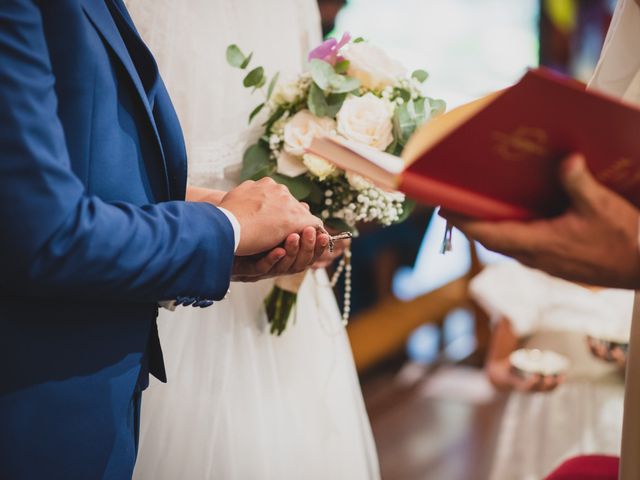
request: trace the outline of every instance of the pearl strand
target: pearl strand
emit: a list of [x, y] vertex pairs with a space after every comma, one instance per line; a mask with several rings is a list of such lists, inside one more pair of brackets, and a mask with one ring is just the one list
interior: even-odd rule
[[342, 321], [342, 325], [346, 327], [348, 325], [351, 309], [351, 299], [352, 283], [351, 276], [352, 278], [351, 252], [350, 247], [346, 247], [344, 251], [343, 256], [338, 265], [331, 279], [331, 286], [334, 288], [344, 270], [345, 276], [343, 311], [341, 319]]

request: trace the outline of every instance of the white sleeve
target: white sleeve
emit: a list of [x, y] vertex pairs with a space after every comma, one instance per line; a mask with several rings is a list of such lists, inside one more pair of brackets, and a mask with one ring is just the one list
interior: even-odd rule
[[237, 249], [240, 241], [241, 229], [239, 222], [233, 213], [224, 208], [217, 207], [229, 220], [232, 226], [234, 234], [234, 253]]
[[523, 266], [515, 262], [508, 262], [488, 266], [472, 280], [469, 287], [471, 296], [490, 316], [492, 324], [505, 317], [511, 324], [516, 334], [520, 337], [530, 335], [536, 330], [541, 311], [544, 307], [545, 291], [548, 287], [543, 273]]

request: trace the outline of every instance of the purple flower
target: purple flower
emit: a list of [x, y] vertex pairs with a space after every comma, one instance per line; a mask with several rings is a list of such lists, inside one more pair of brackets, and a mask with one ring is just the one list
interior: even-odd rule
[[325, 41], [317, 47], [310, 51], [308, 57], [308, 61], [315, 59], [322, 60], [334, 66], [338, 62], [343, 60], [343, 58], [339, 56], [339, 50], [351, 40], [351, 35], [346, 31], [339, 42], [335, 38], [331, 38]]

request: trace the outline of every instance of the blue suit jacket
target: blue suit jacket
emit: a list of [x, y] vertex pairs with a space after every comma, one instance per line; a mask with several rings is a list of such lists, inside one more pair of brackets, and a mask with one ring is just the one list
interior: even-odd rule
[[234, 249], [233, 230], [226, 216], [208, 204], [185, 203], [186, 163], [181, 129], [152, 57], [139, 38], [121, 0], [0, 0], [0, 479], [82, 479], [131, 477], [135, 456], [133, 399], [146, 382], [147, 366], [163, 375], [155, 331], [156, 301], [183, 296], [196, 296], [219, 299], [227, 292]]

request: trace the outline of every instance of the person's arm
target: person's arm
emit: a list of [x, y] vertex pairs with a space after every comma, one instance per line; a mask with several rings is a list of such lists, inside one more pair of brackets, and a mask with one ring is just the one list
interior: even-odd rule
[[638, 229], [640, 212], [626, 200], [597, 182], [587, 168], [583, 156], [574, 154], [564, 161], [561, 171], [561, 179], [572, 202], [571, 207], [563, 214], [555, 218], [524, 222], [507, 221], [503, 222], [476, 221], [447, 214], [448, 220], [468, 236], [478, 241], [490, 249], [513, 257], [522, 263], [568, 280], [610, 287], [633, 289], [640, 289], [640, 251], [638, 247]]
[[40, 13], [36, 2], [28, 0], [3, 1], [0, 12], [0, 280], [2, 292], [28, 296], [53, 296], [79, 299], [98, 298], [115, 298], [125, 301], [154, 301], [184, 295], [195, 295], [208, 298], [220, 298], [227, 292], [233, 257], [233, 235], [230, 223], [220, 211], [208, 204], [175, 202], [139, 207], [124, 203], [108, 203], [86, 193], [84, 187], [71, 170], [62, 126], [57, 114], [57, 100], [54, 88], [55, 78], [52, 72]]
[[551, 391], [564, 381], [564, 377], [533, 375], [523, 378], [513, 371], [510, 361], [510, 354], [519, 348], [519, 340], [512, 328], [508, 319], [502, 318], [497, 322], [492, 334], [489, 351], [485, 368], [489, 379], [496, 388], [504, 391], [515, 390], [527, 392], [544, 391]]
[[227, 192], [226, 191], [210, 189], [201, 187], [196, 187], [188, 184], [186, 192], [186, 200], [193, 202], [205, 202], [214, 205], [218, 206], [221, 202]]

